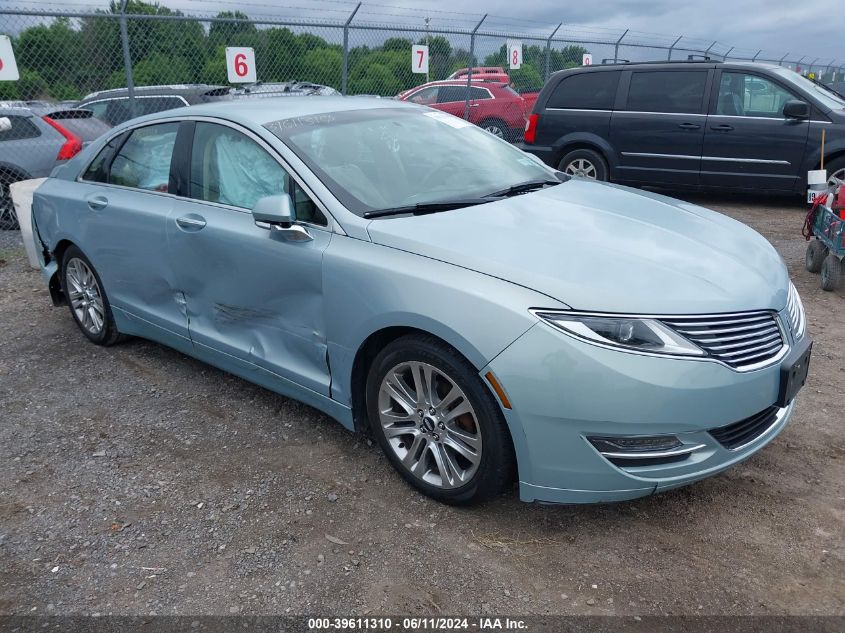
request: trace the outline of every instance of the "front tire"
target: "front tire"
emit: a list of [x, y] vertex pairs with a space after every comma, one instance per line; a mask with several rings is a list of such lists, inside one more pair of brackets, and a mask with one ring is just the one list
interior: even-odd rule
[[413, 486], [428, 496], [447, 504], [466, 505], [483, 501], [497, 494], [512, 481], [515, 470], [513, 447], [503, 414], [493, 396], [470, 363], [452, 348], [431, 335], [406, 335], [387, 345], [373, 361], [368, 375], [366, 389], [366, 406], [371, 429], [394, 468]]
[[99, 276], [91, 263], [79, 248], [73, 245], [64, 252], [61, 270], [61, 281], [62, 289], [70, 309], [72, 317], [83, 334], [95, 344], [103, 346], [112, 346], [122, 338], [118, 331], [112, 314], [110, 305]]

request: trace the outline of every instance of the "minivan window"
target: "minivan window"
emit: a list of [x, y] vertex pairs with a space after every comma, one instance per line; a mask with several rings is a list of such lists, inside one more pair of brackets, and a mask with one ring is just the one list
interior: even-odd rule
[[758, 76], [744, 73], [723, 71], [720, 83], [718, 99], [716, 106], [716, 114], [734, 116], [744, 116], [774, 118], [782, 118], [783, 106], [789, 100], [795, 99], [794, 95], [768, 79]]
[[575, 74], [564, 78], [556, 87], [549, 98], [546, 107], [553, 108], [570, 109], [609, 110], [613, 108], [620, 75], [620, 71], [611, 71], [597, 72], [593, 71]]
[[666, 113], [701, 113], [708, 71], [673, 71], [645, 71], [632, 73], [626, 109], [630, 111]]
[[841, 98], [797, 73], [787, 68], [776, 68], [771, 71], [782, 79], [803, 92], [808, 92], [823, 103], [826, 106], [832, 109], [841, 109], [845, 108], [845, 99]]

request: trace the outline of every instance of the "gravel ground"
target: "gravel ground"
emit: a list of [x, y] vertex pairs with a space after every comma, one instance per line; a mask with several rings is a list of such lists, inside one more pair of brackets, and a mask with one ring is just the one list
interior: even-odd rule
[[391, 469], [375, 445], [348, 432], [322, 414], [150, 342], [134, 340], [107, 350], [85, 342], [65, 309], [53, 309], [38, 273], [27, 268], [18, 232], [0, 232], [0, 474], [0, 613], [205, 614], [487, 614], [845, 614], [845, 457], [842, 392], [845, 381], [845, 310], [842, 293], [821, 292], [818, 277], [803, 270], [802, 211], [797, 200], [685, 195], [737, 218], [763, 233], [782, 254], [803, 297], [816, 346], [808, 386], [799, 394], [795, 419], [771, 445], [740, 466], [709, 480], [655, 497], [605, 506], [544, 506], [519, 503], [515, 490], [482, 507], [459, 509], [442, 506], [412, 492]]

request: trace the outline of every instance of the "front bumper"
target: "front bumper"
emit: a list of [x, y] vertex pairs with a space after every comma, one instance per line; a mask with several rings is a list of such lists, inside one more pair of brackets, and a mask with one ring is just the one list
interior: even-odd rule
[[[723, 446], [707, 431], [747, 419], [772, 406], [778, 396], [781, 363], [753, 371], [738, 372], [718, 362], [655, 357], [601, 348], [564, 334], [540, 321], [480, 372], [492, 371], [504, 388], [513, 408], [505, 412], [516, 450], [520, 476], [520, 495], [523, 500], [565, 503], [590, 503], [631, 499], [684, 485], [711, 476], [751, 456], [778, 435], [793, 414], [794, 401], [778, 411], [776, 418], [749, 442], [731, 451]], [[641, 436], [674, 435], [686, 446], [700, 446], [686, 458], [672, 463], [629, 467], [616, 466], [595, 449], [586, 436]]]

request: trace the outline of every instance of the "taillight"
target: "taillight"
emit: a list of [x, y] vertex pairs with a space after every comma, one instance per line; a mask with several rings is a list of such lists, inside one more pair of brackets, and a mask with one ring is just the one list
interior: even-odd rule
[[59, 132], [66, 140], [59, 150], [56, 160], [67, 160], [72, 158], [82, 150], [82, 140], [74, 134], [62, 126], [54, 120], [47, 116], [42, 116], [43, 120]]
[[530, 114], [526, 123], [524, 134], [524, 142], [530, 144], [534, 143], [536, 139], [536, 131], [538, 120], [538, 114], [534, 113]]

